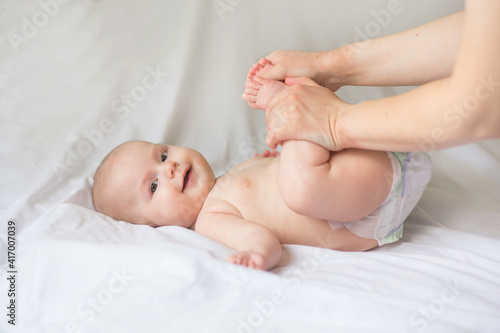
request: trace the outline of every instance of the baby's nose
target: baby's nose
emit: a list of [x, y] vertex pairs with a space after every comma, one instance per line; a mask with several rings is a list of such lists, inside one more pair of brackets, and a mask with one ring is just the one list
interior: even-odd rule
[[164, 163], [164, 169], [165, 173], [168, 178], [173, 178], [175, 175], [176, 170], [179, 165], [177, 162], [173, 161], [167, 161], [165, 162]]

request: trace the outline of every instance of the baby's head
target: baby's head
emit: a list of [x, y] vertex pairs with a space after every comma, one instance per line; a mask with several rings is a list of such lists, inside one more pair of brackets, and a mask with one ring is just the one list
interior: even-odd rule
[[206, 160], [199, 152], [185, 147], [169, 146], [141, 141], [131, 141], [120, 145], [111, 152], [103, 161], [96, 172], [92, 194], [94, 205], [97, 211], [114, 218], [136, 224], [143, 224], [155, 227], [159, 226], [174, 225], [189, 228], [193, 226], [205, 200], [215, 182], [215, 176], [210, 166]]

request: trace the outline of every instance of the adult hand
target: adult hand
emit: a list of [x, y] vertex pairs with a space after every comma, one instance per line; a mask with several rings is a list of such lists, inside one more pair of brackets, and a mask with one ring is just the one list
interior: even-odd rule
[[269, 69], [258, 74], [261, 78], [283, 81], [287, 78], [294, 77], [309, 77], [321, 86], [324, 86], [333, 91], [337, 90], [343, 85], [342, 82], [346, 80], [337, 72], [329, 67], [341, 69], [344, 66], [338, 61], [338, 57], [332, 56], [333, 53], [329, 52], [285, 51], [281, 50], [276, 50], [264, 58], [261, 58], [259, 62], [263, 65], [272, 64]]
[[276, 149], [277, 145], [287, 140], [305, 140], [318, 144], [331, 151], [340, 150], [343, 148], [336, 132], [335, 125], [338, 116], [348, 104], [339, 99], [333, 92], [328, 89], [321, 86], [309, 78], [288, 78], [284, 81], [290, 88], [278, 93], [269, 100], [266, 112], [266, 121], [268, 133], [266, 140], [267, 145], [272, 149]]

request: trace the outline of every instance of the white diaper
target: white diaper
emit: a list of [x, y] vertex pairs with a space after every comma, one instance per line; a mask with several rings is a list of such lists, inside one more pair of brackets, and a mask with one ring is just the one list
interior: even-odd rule
[[385, 244], [394, 242], [402, 237], [403, 227], [403, 223], [420, 199], [425, 188], [431, 177], [431, 162], [429, 154], [422, 152], [405, 153], [397, 152], [388, 152], [388, 155], [391, 160], [393, 169], [393, 180], [391, 190], [386, 200], [374, 211], [364, 218], [355, 221], [342, 223], [333, 221], [328, 221], [333, 230], [339, 229], [345, 227], [355, 234], [361, 237], [377, 240], [380, 246]]

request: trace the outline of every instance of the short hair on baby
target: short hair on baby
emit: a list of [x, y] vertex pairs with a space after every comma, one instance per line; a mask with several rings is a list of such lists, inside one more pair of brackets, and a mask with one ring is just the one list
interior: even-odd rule
[[111, 174], [116, 156], [127, 142], [121, 144], [111, 151], [103, 160], [97, 169], [94, 178], [94, 182], [92, 190], [92, 201], [96, 211], [111, 217], [116, 220], [128, 221], [125, 210], [118, 209], [111, 204], [112, 195], [109, 191], [111, 184]]

